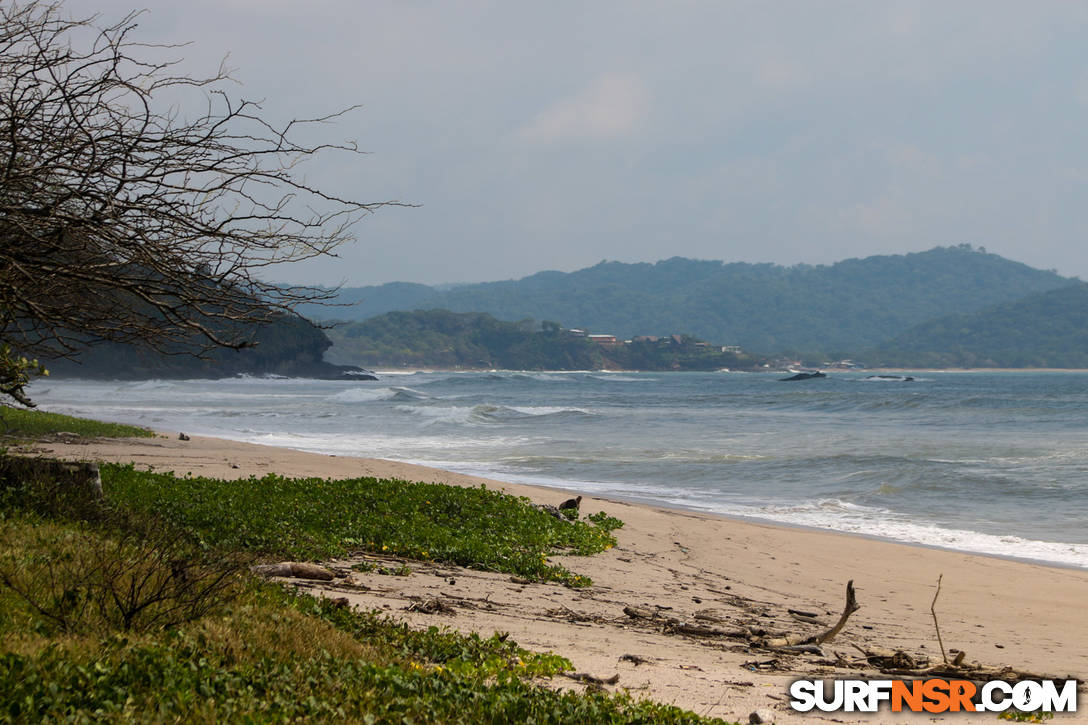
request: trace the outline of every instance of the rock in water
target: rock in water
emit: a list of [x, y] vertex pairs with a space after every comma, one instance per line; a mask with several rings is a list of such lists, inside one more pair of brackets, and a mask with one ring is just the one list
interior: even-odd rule
[[828, 377], [823, 373], [818, 371], [814, 373], [804, 373], [806, 372], [797, 373], [789, 377], [778, 379], [781, 381], [794, 381], [824, 378]]

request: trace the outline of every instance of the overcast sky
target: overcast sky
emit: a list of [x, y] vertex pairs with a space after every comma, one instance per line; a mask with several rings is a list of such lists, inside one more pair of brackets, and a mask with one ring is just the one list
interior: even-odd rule
[[419, 209], [385, 209], [358, 226], [358, 242], [338, 259], [282, 271], [281, 278], [304, 283], [458, 282], [516, 278], [544, 269], [574, 270], [603, 260], [652, 261], [676, 255], [733, 261], [813, 264], [966, 242], [1028, 264], [1088, 278], [1088, 3], [1005, 0], [909, 2], [723, 2], [521, 2], [306, 0], [68, 1], [71, 13], [101, 12], [105, 21], [147, 4], [138, 37], [151, 41], [195, 41], [183, 51], [191, 71], [213, 71], [226, 53], [243, 97], [262, 99], [273, 117], [312, 116], [359, 102], [363, 108], [326, 129], [329, 140], [355, 139], [370, 155], [333, 157], [308, 168], [308, 177], [337, 194], [373, 201], [392, 199], [419, 204]]

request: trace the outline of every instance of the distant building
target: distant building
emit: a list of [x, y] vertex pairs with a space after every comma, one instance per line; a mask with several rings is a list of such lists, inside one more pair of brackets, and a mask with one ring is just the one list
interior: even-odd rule
[[603, 345], [614, 345], [618, 344], [617, 339], [614, 335], [606, 334], [592, 334], [585, 336], [592, 342]]
[[581, 329], [572, 328], [567, 330], [568, 334], [574, 337], [586, 337], [587, 335], [585, 330]]

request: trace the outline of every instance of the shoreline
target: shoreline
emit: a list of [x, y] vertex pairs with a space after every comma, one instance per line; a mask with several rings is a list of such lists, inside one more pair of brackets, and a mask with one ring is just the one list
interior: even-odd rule
[[[629, 497], [614, 493], [601, 494], [576, 487], [581, 481], [566, 481], [520, 480], [516, 477], [503, 479], [501, 473], [459, 471], [434, 462], [407, 459], [375, 458], [329, 454], [318, 451], [264, 444], [240, 439], [216, 437], [218, 440], [299, 452], [310, 455], [360, 459], [385, 462], [394, 465], [405, 465], [488, 481], [551, 491], [564, 498], [579, 494], [603, 501], [611, 501], [619, 504], [650, 507], [682, 514], [693, 514], [725, 520], [850, 537], [930, 550], [984, 557], [1057, 569], [1088, 572], [1088, 566], [1035, 557], [975, 550], [897, 538], [887, 535], [835, 529], [829, 526], [819, 526], [745, 514], [711, 510], [675, 503], [664, 503], [647, 498]], [[1081, 544], [1034, 539], [1025, 541], [1057, 546], [1086, 546]], [[987, 536], [996, 535], [968, 530], [948, 530], [955, 532]], [[164, 431], [155, 431], [158, 435], [169, 436]], [[198, 437], [214, 437], [198, 433]]]
[[[403, 464], [445, 471], [455, 474], [552, 491], [561, 496], [586, 495], [596, 499], [624, 505], [643, 506], [681, 514], [695, 514], [714, 519], [808, 531], [881, 542], [936, 551], [941, 551], [996, 559], [1064, 570], [1088, 571], [1088, 566], [1025, 556], [987, 552], [900, 539], [885, 535], [840, 530], [825, 526], [798, 523], [751, 515], [710, 510], [676, 503], [663, 503], [647, 499], [625, 497], [621, 495], [588, 493], [572, 486], [578, 482], [569, 482], [571, 486], [563, 486], [561, 480], [555, 484], [534, 480], [530, 481], [508, 480], [431, 465], [427, 462], [378, 458], [393, 464]], [[1046, 544], [1077, 546], [1083, 545], [1037, 540]]]
[[[466, 368], [452, 369], [440, 367], [408, 367], [404, 368], [378, 369], [371, 371], [376, 375], [396, 376], [423, 373], [473, 373], [486, 372], [571, 374], [576, 373], [597, 374], [648, 373], [725, 373], [776, 374], [790, 371], [787, 369], [771, 369], [705, 370], [605, 369], [570, 370], [483, 368]], [[1088, 368], [940, 368], [918, 367], [877, 367], [854, 369], [844, 369], [829, 367], [818, 369], [832, 373], [877, 373], [1007, 373], [1088, 373]]]
[[[462, 631], [507, 632], [524, 647], [555, 652], [572, 660], [576, 670], [607, 678], [615, 673], [632, 694], [743, 722], [754, 709], [773, 708], [779, 723], [821, 720], [789, 712], [787, 685], [799, 676], [874, 677], [875, 673], [835, 665], [859, 657], [855, 646], [901, 650], [919, 658], [937, 652], [930, 609], [938, 573], [945, 578], [937, 608], [946, 645], [964, 650], [969, 660], [1060, 677], [1088, 675], [1088, 633], [1083, 625], [1083, 602], [1088, 601], [1088, 571], [767, 522], [589, 495], [583, 500], [582, 514], [603, 511], [624, 520], [615, 549], [591, 557], [555, 556], [550, 558], [595, 580], [586, 590], [520, 582], [506, 576], [431, 562], [409, 562], [414, 574], [407, 577], [353, 574], [356, 589], [309, 585], [315, 593], [347, 598], [355, 606], [380, 609], [415, 626], [446, 625]], [[541, 503], [557, 503], [566, 489], [506, 482], [388, 460], [319, 454], [194, 435], [190, 441], [165, 438], [36, 443], [35, 451], [68, 458], [130, 462], [142, 467], [226, 478], [245, 478], [274, 472], [285, 476], [402, 478], [466, 486], [485, 485]], [[773, 654], [735, 642], [684, 636], [625, 617], [624, 606], [647, 607], [679, 617], [714, 616], [727, 624], [787, 629], [802, 627], [787, 613], [790, 608], [813, 611], [832, 621], [841, 612], [845, 581], [854, 580], [861, 608], [822, 658]], [[834, 712], [825, 719], [840, 722], [920, 722], [919, 716], [879, 713], [875, 719]], [[406, 613], [405, 606], [434, 597], [451, 604], [454, 615]], [[640, 666], [619, 659], [625, 653], [649, 660]]]

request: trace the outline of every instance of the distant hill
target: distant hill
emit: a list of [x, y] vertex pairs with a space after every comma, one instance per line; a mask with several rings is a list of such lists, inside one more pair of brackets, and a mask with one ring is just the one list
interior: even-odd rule
[[455, 313], [443, 310], [390, 312], [361, 322], [342, 324], [329, 331], [335, 343], [330, 358], [368, 367], [435, 367], [477, 369], [561, 370], [617, 369], [662, 370], [715, 370], [725, 367], [737, 369], [755, 366], [756, 360], [746, 355], [726, 352], [688, 336], [640, 340], [630, 345], [618, 344], [603, 345], [561, 329], [554, 322], [539, 326], [531, 321], [513, 322], [501, 321], [485, 313]]
[[729, 263], [674, 258], [653, 264], [606, 262], [571, 273], [546, 271], [519, 280], [465, 285], [441, 291], [429, 286], [402, 283], [341, 290], [341, 302], [359, 302], [354, 307], [304, 308], [303, 313], [317, 318], [361, 320], [393, 310], [437, 308], [460, 312], [485, 312], [504, 320], [550, 320], [624, 338], [647, 333], [686, 332], [716, 343], [739, 346], [758, 352], [800, 351], [828, 356], [872, 348], [923, 321], [947, 314], [949, 310], [971, 312], [1069, 284], [1071, 280], [962, 245], [909, 254], [851, 259], [831, 265], [785, 267], [768, 264]]
[[295, 314], [284, 314], [268, 324], [253, 327], [248, 336], [255, 346], [238, 350], [220, 348], [210, 351], [204, 360], [188, 354], [161, 354], [129, 345], [114, 343], [98, 344], [83, 351], [77, 360], [43, 360], [52, 375], [62, 377], [122, 379], [175, 378], [222, 378], [240, 374], [261, 375], [275, 374], [289, 376], [331, 378], [340, 376], [349, 369], [326, 362], [323, 357], [331, 342], [324, 332], [309, 321]]
[[862, 357], [871, 364], [928, 367], [1016, 367], [1088, 368], [1088, 284], [1079, 283], [970, 313], [949, 315], [916, 326]]

